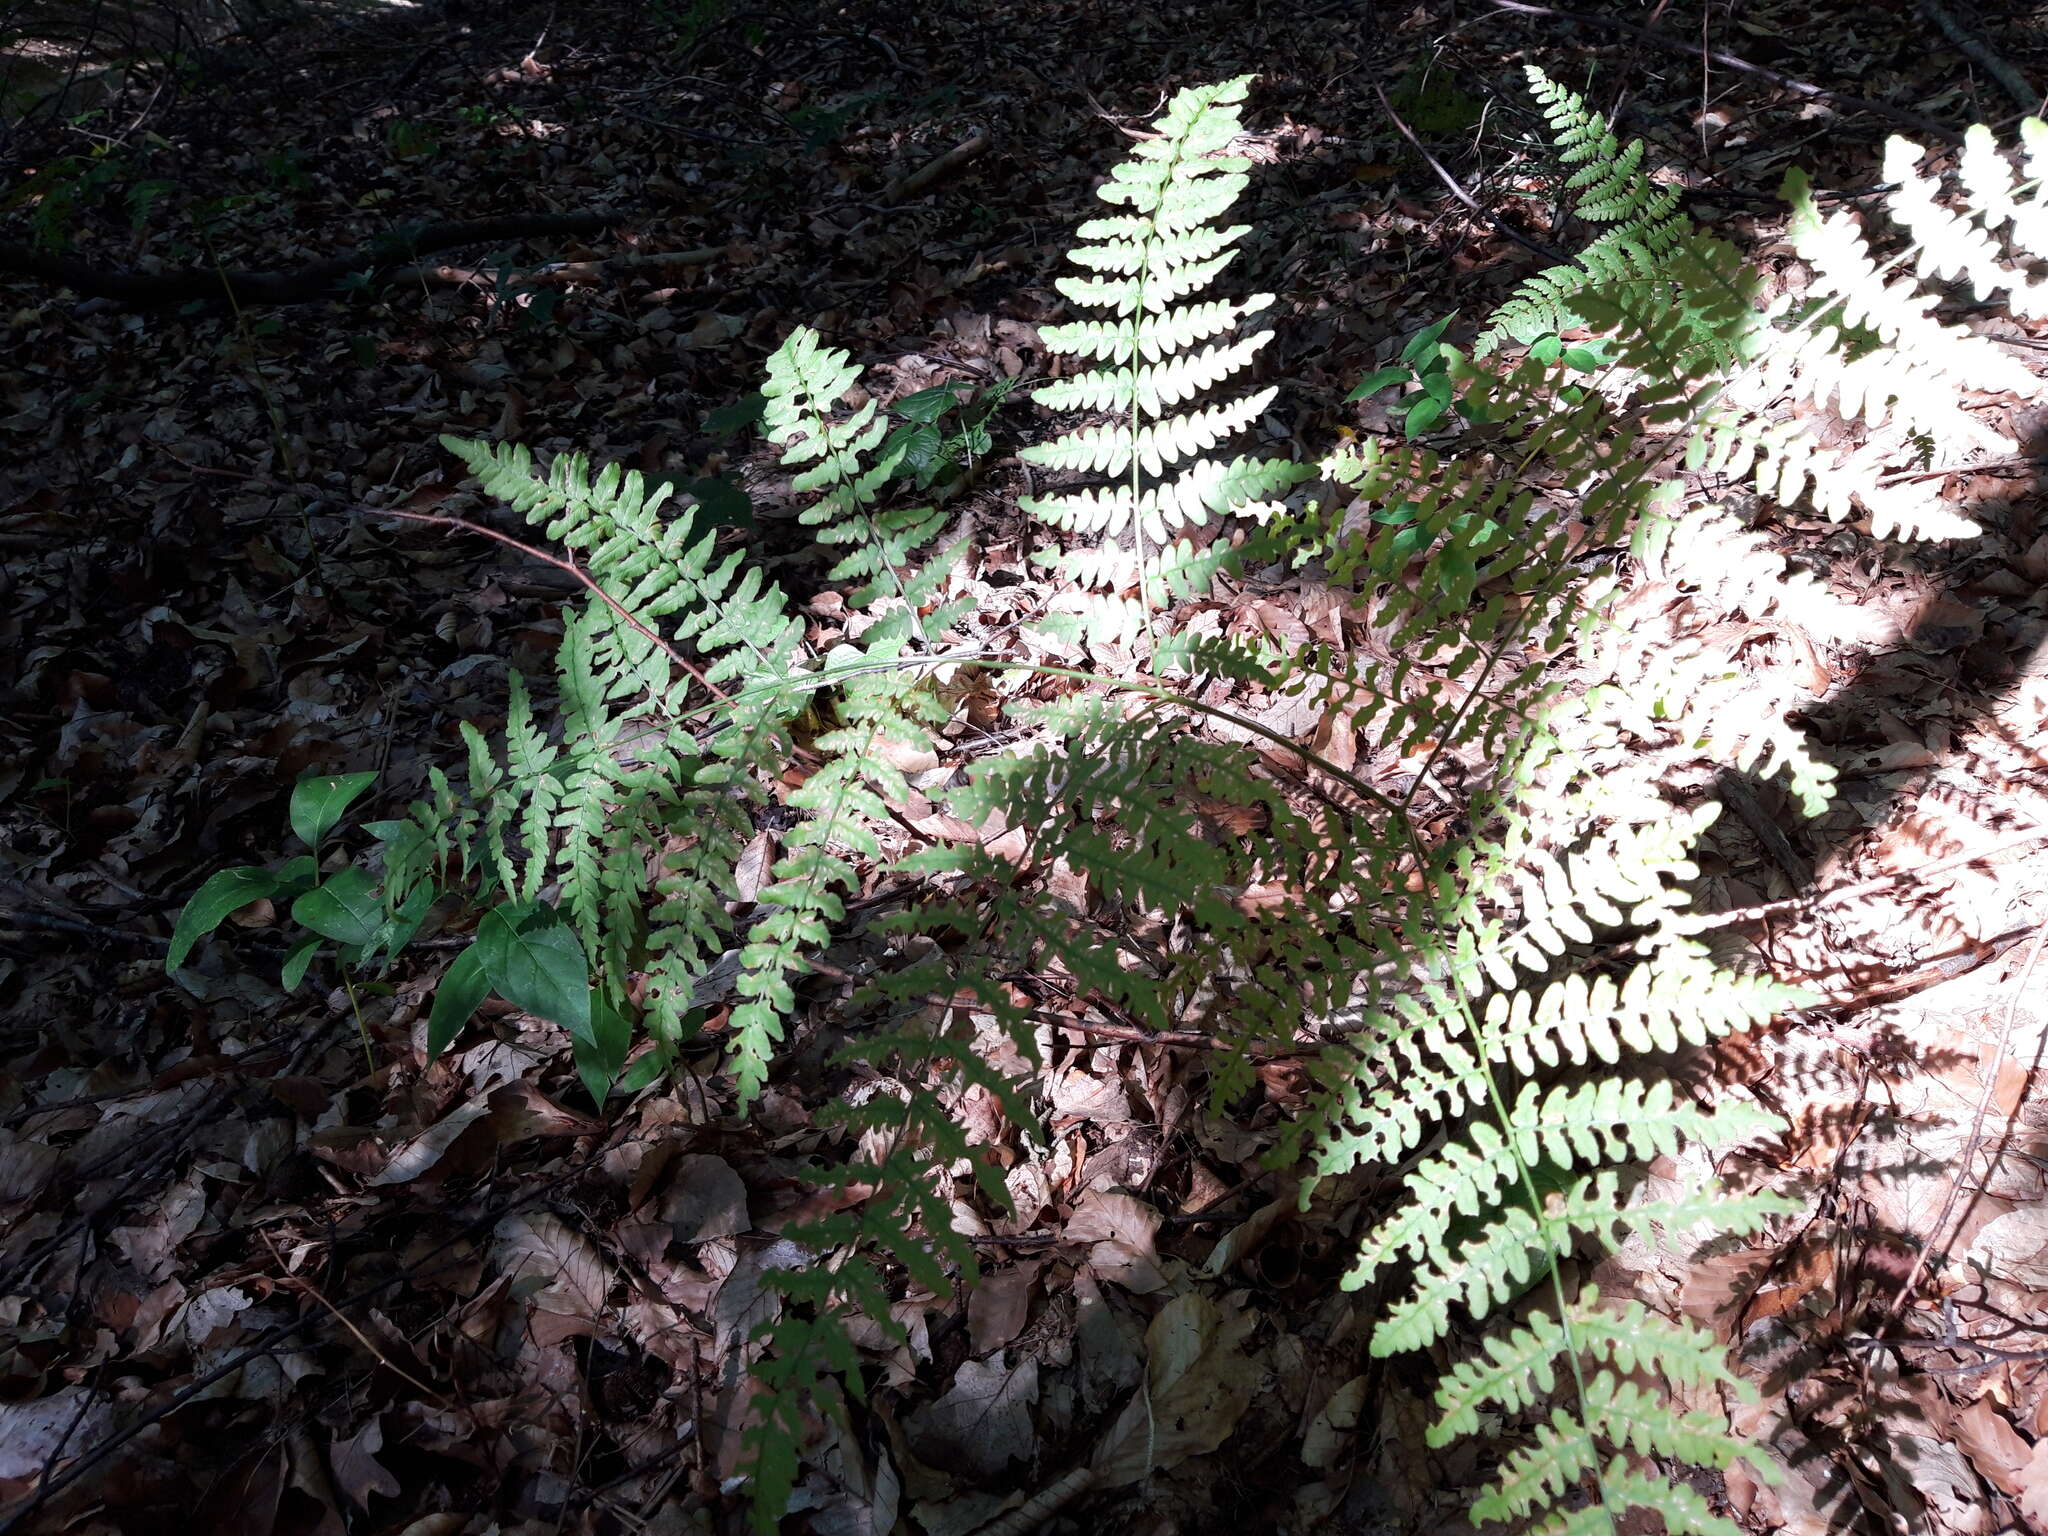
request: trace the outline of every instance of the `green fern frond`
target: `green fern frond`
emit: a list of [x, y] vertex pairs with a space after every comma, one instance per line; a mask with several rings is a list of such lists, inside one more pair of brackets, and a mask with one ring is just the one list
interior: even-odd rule
[[[1197, 528], [1236, 509], [1233, 497], [1279, 486], [1286, 474], [1268, 468], [1234, 479], [1205, 455], [1256, 421], [1275, 392], [1269, 389], [1197, 410], [1178, 409], [1247, 368], [1267, 338], [1263, 333], [1190, 351], [1196, 344], [1222, 336], [1243, 318], [1271, 304], [1268, 294], [1242, 302], [1185, 302], [1208, 285], [1233, 258], [1249, 226], [1215, 227], [1244, 185], [1247, 161], [1219, 153], [1238, 133], [1249, 77], [1183, 91], [1097, 194], [1131, 210], [1111, 218], [1084, 221], [1072, 257], [1077, 264], [1106, 276], [1059, 279], [1059, 292], [1076, 306], [1106, 310], [1114, 317], [1042, 329], [1041, 336], [1051, 353], [1089, 359], [1106, 365], [1046, 386], [1036, 397], [1042, 407], [1086, 411], [1112, 417], [1021, 452], [1026, 463], [1074, 475], [1105, 476], [1122, 483], [1097, 490], [1020, 498], [1020, 508], [1058, 527], [1099, 536], [1104, 550], [1091, 559], [1086, 551], [1068, 552], [1065, 574], [1092, 591], [1120, 584], [1125, 570], [1106, 555], [1112, 545], [1131, 550], [1139, 590], [1137, 621], [1181, 583], [1155, 580], [1156, 555], [1176, 530]], [[1147, 623], [1136, 621], [1123, 600], [1088, 604], [1068, 622], [1067, 631], [1123, 645]]]

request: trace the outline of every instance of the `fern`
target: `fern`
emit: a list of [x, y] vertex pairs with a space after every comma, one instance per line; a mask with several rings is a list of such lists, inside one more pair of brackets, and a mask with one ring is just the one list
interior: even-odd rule
[[[1918, 242], [1912, 278], [1888, 276], [1847, 222], [1820, 218], [1795, 177], [1793, 235], [1817, 276], [1805, 303], [1763, 302], [1751, 267], [1698, 230], [1581, 99], [1531, 72], [1579, 212], [1607, 229], [1573, 264], [1532, 278], [1464, 353], [1431, 337], [1469, 433], [1348, 445], [1314, 465], [1220, 454], [1269, 404], [1272, 389], [1198, 405], [1251, 368], [1266, 337], [1240, 328], [1272, 299], [1201, 299], [1247, 231], [1220, 223], [1247, 180], [1234, 141], [1249, 80], [1183, 91], [1099, 192], [1118, 212], [1082, 224], [1063, 296], [1099, 317], [1047, 328], [1048, 349], [1088, 366], [1038, 391], [1040, 407], [1095, 417], [1021, 457], [1076, 484], [1021, 502], [1072, 545], [1052, 558], [1088, 599], [1065, 629], [1106, 655], [1141, 648], [1151, 672], [1134, 680], [1048, 667], [1059, 695], [1024, 712], [1026, 744], [972, 763], [945, 808], [973, 827], [1017, 829], [1031, 859], [1078, 875], [1094, 911], [1054, 904], [974, 840], [923, 849], [890, 868], [919, 900], [868, 920], [892, 958], [858, 993], [814, 1182], [831, 1196], [787, 1232], [800, 1261], [769, 1276], [782, 1311], [748, 1347], [759, 1391], [743, 1435], [759, 1530], [771, 1529], [796, 1480], [809, 1423], [861, 1391], [854, 1318], [890, 1329], [905, 1299], [974, 1279], [961, 1208], [1003, 1206], [1004, 1184], [952, 1111], [969, 1088], [1032, 1125], [1026, 1088], [986, 1059], [991, 1033], [1035, 1064], [1034, 1004], [1165, 1030], [1198, 1015], [1224, 1043], [1211, 1076], [1219, 1099], [1251, 1085], [1254, 1049], [1320, 1032], [1317, 1091], [1281, 1153], [1313, 1186], [1367, 1164], [1401, 1176], [1400, 1204], [1368, 1226], [1345, 1284], [1385, 1289], [1373, 1352], [1425, 1349], [1545, 1287], [1550, 1301], [1445, 1370], [1432, 1443], [1472, 1434], [1497, 1414], [1542, 1415], [1473, 1512], [1559, 1531], [1612, 1531], [1644, 1510], [1685, 1531], [1731, 1528], [1658, 1462], [1724, 1467], [1747, 1455], [1717, 1416], [1676, 1412], [1656, 1382], [1741, 1391], [1706, 1333], [1563, 1289], [1561, 1262], [1582, 1248], [1757, 1228], [1787, 1208], [1775, 1195], [1714, 1189], [1642, 1200], [1629, 1170], [1693, 1141], [1719, 1145], [1766, 1133], [1769, 1116], [1691, 1103], [1643, 1062], [1798, 1007], [1797, 989], [1716, 968], [1689, 910], [1692, 855], [1717, 807], [1680, 808], [1612, 770], [1647, 744], [1676, 744], [1785, 779], [1810, 813], [1827, 805], [1833, 776], [1786, 719], [1790, 703], [1751, 696], [1706, 639], [1713, 615], [1821, 602], [1722, 513], [1685, 508], [1679, 466], [1750, 476], [1768, 494], [1937, 530], [1879, 483], [1875, 459], [1825, 451], [1786, 406], [1815, 401], [1897, 433], [1954, 430], [1958, 387], [2000, 378], [2001, 353], [1939, 321], [1921, 283], [1956, 278], [2033, 303], [2023, 250], [2041, 250], [2043, 199], [1973, 134], [1961, 167], [1982, 219], [1950, 214], [1898, 146], [1896, 211]], [[785, 594], [639, 480], [565, 454], [540, 475], [525, 450], [450, 443], [491, 493], [546, 527], [608, 595], [565, 620], [553, 732], [515, 676], [501, 747], [468, 730], [468, 794], [441, 773], [387, 850], [387, 894], [397, 903], [439, 872], [529, 903], [557, 889], [611, 1008], [638, 997], [661, 1058], [689, 1031], [706, 973], [736, 959], [732, 1069], [743, 1107], [764, 1085], [810, 955], [832, 940], [908, 789], [893, 761], [932, 742], [948, 711], [930, 682], [957, 619], [938, 513], [892, 502], [903, 452], [873, 402], [842, 408], [859, 369], [802, 328], [771, 359], [763, 415], [859, 637], [813, 657]], [[1291, 647], [1201, 634], [1172, 611], [1240, 558], [1287, 562], [1339, 592], [1360, 645]], [[800, 815], [748, 918], [727, 916], [757, 808], [780, 793]], [[1354, 736], [1360, 771], [1213, 701], [1255, 691]], [[1659, 632], [1597, 552], [1625, 550], [1636, 580], [1698, 583], [1697, 629]], [[1605, 332], [1617, 358], [1587, 385], [1561, 381], [1556, 345], [1497, 355], [1569, 328]], [[2048, 170], [2048, 131], [2028, 125], [2029, 171]], [[1197, 539], [1237, 515], [1242, 548]], [[815, 768], [782, 790], [800, 740]], [[1569, 660], [1592, 686], [1560, 687]]]
[[[1873, 454], [1827, 449], [1809, 416], [1788, 411], [1803, 402], [1874, 430], [1888, 425], [1941, 446], [2010, 455], [2017, 446], [1958, 408], [1957, 396], [1971, 389], [2039, 396], [2042, 383], [1995, 344], [1933, 316], [1940, 295], [1925, 291], [1924, 280], [1963, 275], [1984, 295], [2009, 291], [2023, 310], [2038, 290], [2021, 268], [2045, 249], [2039, 185], [2023, 201], [1984, 130], [1967, 140], [1966, 181], [1986, 191], [1981, 219], [1947, 213], [1918, 167], [1924, 151], [1896, 137], [1887, 148], [1886, 174], [1902, 184], [1890, 207], [1912, 238], [1913, 273], [1889, 277], [1849, 214], [1821, 215], [1802, 172], [1789, 169], [1781, 189], [1792, 209], [1787, 238], [1813, 274], [1806, 302], [1762, 301], [1756, 274], [1732, 247], [1697, 230], [1677, 207], [1674, 193], [1643, 172], [1641, 146], [1621, 146], [1584, 101], [1531, 67], [1529, 77], [1566, 159], [1589, 156], [1593, 165], [1567, 181], [1597, 191], [1584, 216], [1617, 224], [1575, 260], [1525, 281], [1480, 339], [1477, 352], [1579, 326], [1610, 332], [1620, 341], [1624, 375], [1608, 387], [1635, 391], [1645, 420], [1683, 427], [1687, 468], [1753, 482], [1762, 494], [1786, 503], [1808, 495], [1817, 509], [1838, 520], [1865, 512], [1881, 536], [1967, 538], [1977, 531], [1923, 488], [1885, 484]], [[2042, 161], [2040, 138], [2027, 129], [2030, 154]], [[2012, 238], [2002, 246], [1992, 232], [2008, 224]]]

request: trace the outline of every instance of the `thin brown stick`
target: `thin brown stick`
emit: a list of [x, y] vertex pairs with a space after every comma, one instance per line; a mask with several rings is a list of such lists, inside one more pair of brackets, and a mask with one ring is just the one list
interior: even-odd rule
[[2014, 66], [1994, 51], [1986, 41], [1974, 33], [1955, 15], [1935, 0], [1915, 0], [1920, 12], [1937, 27], [1957, 51], [1983, 68], [2006, 92], [2024, 114], [2034, 115], [2042, 108], [2042, 95], [2034, 90]]
[[102, 267], [20, 243], [0, 241], [0, 269], [40, 278], [91, 296], [139, 307], [224, 299], [236, 305], [291, 304], [325, 297], [353, 274], [368, 273], [372, 283], [389, 282], [395, 270], [430, 253], [466, 245], [492, 245], [529, 238], [599, 234], [616, 221], [612, 213], [588, 212], [525, 214], [467, 220], [436, 221], [394, 231], [334, 257], [287, 271], [251, 271], [199, 266], [156, 273]]
[[1534, 240], [1497, 215], [1484, 208], [1428, 150], [1394, 108], [1383, 89], [1376, 83], [1373, 88], [1390, 121], [1453, 196], [1475, 217], [1488, 223], [1494, 230], [1554, 264], [1562, 264], [1570, 260], [1566, 254]]
[[984, 153], [991, 144], [989, 134], [978, 131], [952, 149], [936, 157], [914, 172], [890, 184], [884, 191], [880, 200], [885, 205], [892, 205], [920, 194], [941, 178]]
[[680, 667], [721, 701], [730, 703], [729, 696], [659, 634], [641, 621], [572, 561], [554, 555], [488, 527], [459, 518], [392, 508], [362, 506], [355, 509], [364, 514], [386, 516], [454, 528], [483, 536], [568, 573], [611, 608], [623, 622], [647, 638]]

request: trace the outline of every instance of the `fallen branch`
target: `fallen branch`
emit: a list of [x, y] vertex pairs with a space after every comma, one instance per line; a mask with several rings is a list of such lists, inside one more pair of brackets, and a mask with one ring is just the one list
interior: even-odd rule
[[1554, 264], [1563, 264], [1571, 260], [1566, 254], [1532, 239], [1502, 218], [1482, 206], [1452, 175], [1421, 142], [1409, 126], [1394, 109], [1384, 90], [1376, 84], [1373, 88], [1384, 110], [1395, 127], [1421, 157], [1450, 193], [1475, 217], [1486, 221], [1494, 230]]
[[991, 142], [986, 132], [977, 132], [952, 149], [936, 157], [914, 172], [889, 184], [880, 200], [884, 206], [890, 206], [921, 194], [941, 178], [984, 153]]
[[372, 285], [383, 285], [420, 257], [449, 248], [549, 236], [598, 234], [615, 222], [610, 212], [507, 215], [473, 220], [435, 221], [394, 231], [337, 256], [286, 272], [191, 268], [155, 273], [101, 267], [18, 243], [0, 242], [0, 270], [45, 279], [85, 294], [141, 308], [225, 298], [238, 305], [296, 304], [328, 296], [352, 275], [365, 274]]
[[[674, 252], [628, 252], [601, 259], [547, 263], [536, 267], [515, 269], [514, 275], [521, 286], [551, 283], [597, 282], [617, 279], [642, 271], [675, 267], [696, 267], [714, 262], [727, 254], [729, 247], [721, 245]], [[494, 270], [435, 263], [406, 269], [393, 274], [392, 281], [424, 280], [496, 287], [500, 274]]]
[[1962, 21], [1935, 0], [1915, 0], [1921, 13], [1938, 28], [1956, 50], [1983, 68], [2018, 105], [2021, 112], [2031, 116], [2042, 108], [2042, 96], [2032, 88], [2014, 66], [1992, 50], [1986, 42], [1968, 29]]

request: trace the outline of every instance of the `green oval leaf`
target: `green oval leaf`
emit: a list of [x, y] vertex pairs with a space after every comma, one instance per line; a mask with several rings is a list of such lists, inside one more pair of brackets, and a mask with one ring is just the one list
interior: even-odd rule
[[359, 946], [369, 943], [384, 921], [383, 907], [370, 876], [361, 869], [350, 865], [292, 902], [291, 917], [313, 933], [341, 944]]
[[493, 988], [514, 1006], [555, 1023], [579, 1039], [590, 1037], [592, 1009], [588, 962], [580, 942], [551, 909], [539, 904], [504, 904], [483, 915], [474, 947]]
[[478, 945], [474, 944], [461, 952], [443, 975], [435, 994], [429, 1018], [427, 1037], [427, 1059], [430, 1064], [442, 1053], [489, 993], [492, 987], [484, 968]]
[[167, 972], [174, 972], [181, 966], [198, 939], [214, 930], [228, 916], [253, 902], [273, 895], [283, 882], [271, 871], [255, 867], [243, 867], [219, 871], [208, 879], [183, 908], [176, 923], [165, 963]]
[[1405, 422], [1405, 435], [1411, 440], [1425, 432], [1445, 414], [1447, 401], [1431, 395], [1424, 395], [1419, 402], [1408, 409]]
[[319, 934], [309, 934], [295, 945], [289, 951], [283, 964], [280, 978], [281, 986], [288, 992], [296, 989], [302, 981], [316, 953], [324, 941]]
[[624, 1065], [631, 1039], [631, 1022], [604, 997], [595, 995], [591, 1000], [589, 1034], [574, 1037], [574, 1057], [579, 1076], [601, 1110]]
[[941, 385], [916, 392], [897, 401], [889, 407], [891, 412], [907, 420], [929, 424], [957, 406], [959, 402], [954, 386]]
[[301, 779], [292, 792], [289, 817], [293, 831], [310, 847], [315, 847], [340, 819], [346, 808], [375, 781], [375, 771], [353, 773]]
[[1345, 396], [1345, 402], [1354, 402], [1368, 397], [1391, 385], [1403, 382], [1411, 376], [1408, 368], [1401, 366], [1387, 366], [1379, 369], [1365, 378]]

